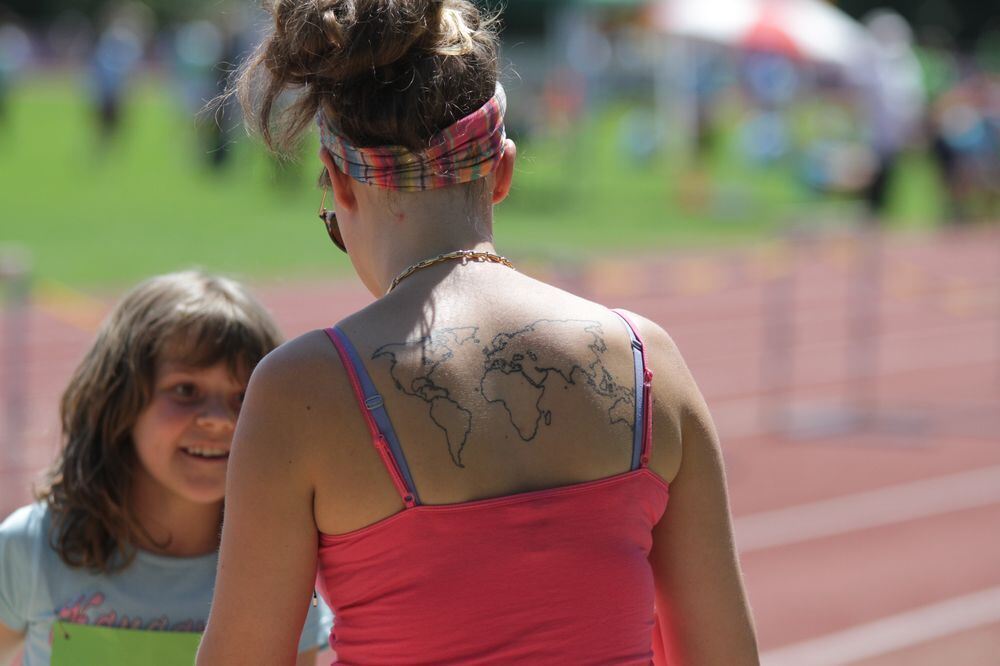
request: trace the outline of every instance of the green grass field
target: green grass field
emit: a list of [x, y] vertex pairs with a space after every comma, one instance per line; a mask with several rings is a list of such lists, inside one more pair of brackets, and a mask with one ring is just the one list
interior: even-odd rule
[[[229, 168], [216, 173], [199, 157], [194, 121], [177, 100], [169, 82], [155, 78], [144, 79], [131, 98], [120, 136], [103, 154], [99, 147], [82, 83], [55, 76], [30, 80], [13, 92], [7, 117], [0, 129], [0, 242], [25, 245], [34, 257], [36, 278], [79, 287], [115, 286], [160, 272], [193, 266], [256, 279], [291, 278], [348, 273], [349, 261], [328, 243], [315, 211], [319, 204], [312, 138], [301, 163], [276, 166], [256, 144], [242, 136], [236, 143]], [[748, 242], [774, 232], [788, 217], [807, 218], [818, 204], [785, 170], [752, 168], [724, 149], [711, 167], [711, 180], [680, 169], [663, 156], [638, 165], [623, 154], [619, 137], [624, 109], [611, 109], [573, 136], [521, 144], [515, 187], [509, 200], [497, 210], [496, 235], [500, 250], [516, 258], [576, 260], [601, 252], [654, 252], [667, 247]], [[901, 218], [930, 220], [926, 165], [911, 164], [898, 208]]]

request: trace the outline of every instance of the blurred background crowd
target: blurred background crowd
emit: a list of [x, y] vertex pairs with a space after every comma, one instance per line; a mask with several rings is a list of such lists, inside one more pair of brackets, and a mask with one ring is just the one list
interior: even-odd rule
[[[587, 153], [596, 139], [612, 159], [658, 174], [659, 203], [655, 208], [616, 206], [620, 216], [662, 220], [661, 229], [685, 221], [730, 222], [745, 227], [862, 204], [873, 219], [916, 225], [960, 224], [997, 217], [1000, 205], [1000, 24], [987, 3], [914, 0], [886, 8], [865, 0], [778, 2], [762, 0], [516, 0], [503, 7], [506, 77], [513, 99], [509, 123], [515, 139], [533, 146], [540, 165]], [[242, 135], [232, 100], [216, 100], [239, 58], [253, 48], [265, 18], [251, 2], [89, 2], [9, 0], [0, 6], [0, 121], [7, 145], [20, 108], [25, 119], [38, 119], [35, 106], [62, 94], [64, 118], [49, 118], [60, 125], [84, 122], [91, 139], [84, 149], [97, 159], [115, 149], [115, 141], [142, 143], [134, 118], [151, 110], [189, 121], [149, 130], [174, 133], [173, 150], [185, 143], [193, 159], [212, 169], [225, 170]], [[528, 176], [524, 212], [553, 192], [578, 199], [571, 183], [552, 183], [553, 177], [534, 172]], [[26, 172], [9, 145], [0, 167]], [[40, 129], [53, 143], [64, 143], [52, 127]], [[279, 188], [288, 169], [278, 167], [271, 178]], [[620, 188], [611, 187], [600, 196], [614, 200]], [[696, 237], [717, 233], [703, 227]]]
[[[652, 161], [666, 152], [686, 166], [675, 184], [680, 202], [694, 213], [723, 218], [759, 195], [723, 175], [742, 169], [770, 169], [789, 181], [775, 185], [781, 195], [799, 200], [854, 198], [866, 202], [875, 215], [955, 224], [997, 216], [1000, 198], [1000, 27], [988, 3], [914, 0], [886, 8], [861, 0], [830, 3], [825, 0], [785, 3], [760, 0], [516, 0], [504, 8], [507, 79], [515, 81], [511, 123], [515, 137], [521, 141], [556, 137], [562, 144], [572, 144], [595, 123], [616, 135], [615, 149], [634, 162]], [[89, 2], [9, 0], [0, 6], [0, 122], [10, 125], [13, 105], [35, 93], [37, 79], [57, 77], [89, 107], [94, 152], [106, 151], [136, 108], [141, 81], [155, 80], [158, 93], [173, 101], [173, 114], [199, 115], [193, 151], [213, 168], [225, 168], [237, 136], [238, 116], [230, 100], [205, 108], [221, 92], [236, 62], [253, 47], [263, 23], [262, 13], [250, 2]]]

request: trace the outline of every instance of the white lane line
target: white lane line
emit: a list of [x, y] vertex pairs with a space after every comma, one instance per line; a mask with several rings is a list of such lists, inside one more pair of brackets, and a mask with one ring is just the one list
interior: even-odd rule
[[842, 666], [976, 628], [1000, 622], [1000, 586], [922, 607], [838, 632], [767, 652], [761, 655], [761, 666]]
[[743, 554], [769, 548], [937, 515], [1000, 503], [1000, 465], [853, 494], [822, 501], [748, 515], [735, 520], [736, 543]]

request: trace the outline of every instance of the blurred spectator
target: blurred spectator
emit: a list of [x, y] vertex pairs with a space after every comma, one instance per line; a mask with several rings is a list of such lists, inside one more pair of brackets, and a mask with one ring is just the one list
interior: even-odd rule
[[73, 63], [88, 62], [91, 56], [94, 42], [94, 27], [90, 18], [79, 10], [69, 10], [61, 13], [52, 21], [45, 33], [45, 44], [46, 56], [58, 62], [66, 62]]
[[25, 30], [15, 23], [12, 19], [8, 19], [0, 13], [0, 122], [5, 121], [7, 112], [7, 101], [10, 89], [16, 77], [29, 61], [32, 51], [30, 38]]
[[871, 57], [864, 62], [861, 77], [864, 108], [868, 116], [871, 147], [877, 157], [874, 174], [864, 194], [873, 220], [878, 221], [885, 213], [889, 187], [901, 153], [913, 142], [923, 122], [927, 104], [920, 65], [913, 50], [913, 32], [902, 16], [891, 10], [879, 9], [868, 15], [865, 22], [872, 36]]
[[800, 176], [813, 192], [855, 197], [866, 190], [872, 181], [877, 165], [877, 157], [859, 129], [858, 110], [849, 89], [841, 83], [816, 90], [805, 114], [808, 124], [808, 129], [800, 157]]
[[793, 61], [783, 54], [749, 49], [744, 55], [741, 70], [744, 91], [751, 107], [740, 131], [740, 138], [742, 151], [751, 161], [762, 163], [778, 162], [787, 156], [793, 147], [786, 113], [800, 91], [800, 76]]
[[754, 103], [768, 109], [776, 109], [786, 107], [794, 101], [800, 88], [800, 77], [794, 62], [788, 57], [779, 53], [750, 50], [745, 53], [742, 70], [746, 93]]
[[611, 42], [606, 34], [602, 31], [594, 14], [584, 9], [569, 8], [559, 13], [555, 39], [555, 43], [563, 45], [565, 52], [565, 60], [569, 67], [574, 70], [574, 85], [582, 85], [583, 111], [586, 115], [605, 100], [607, 82], [605, 78], [612, 62], [613, 50]]
[[138, 66], [142, 57], [151, 22], [149, 8], [139, 3], [130, 3], [113, 8], [106, 26], [99, 37], [92, 56], [91, 65], [93, 92], [101, 146], [105, 148], [120, 127], [125, 90], [133, 73]]
[[731, 81], [726, 71], [728, 64], [721, 51], [706, 44], [693, 49], [695, 79], [693, 85], [695, 137], [695, 159], [707, 164], [715, 150], [719, 135], [718, 120], [719, 98]]
[[557, 136], [568, 134], [583, 115], [585, 96], [586, 83], [583, 76], [574, 69], [569, 67], [553, 68], [545, 80], [542, 92], [545, 117], [545, 128]]
[[944, 93], [935, 101], [932, 117], [933, 153], [942, 174], [948, 198], [949, 220], [959, 223], [967, 221], [977, 216], [992, 217], [1000, 214], [1000, 108], [1000, 77], [971, 69], [959, 83]]
[[175, 36], [173, 53], [176, 75], [186, 104], [190, 113], [198, 118], [199, 153], [214, 168], [221, 168], [227, 161], [232, 143], [231, 132], [238, 120], [233, 98], [223, 96], [230, 71], [241, 55], [245, 32], [235, 20], [227, 23], [198, 20], [182, 25]]

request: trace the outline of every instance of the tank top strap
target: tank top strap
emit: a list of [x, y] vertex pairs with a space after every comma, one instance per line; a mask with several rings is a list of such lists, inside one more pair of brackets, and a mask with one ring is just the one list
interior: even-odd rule
[[635, 407], [632, 470], [648, 467], [652, 444], [652, 396], [651, 385], [653, 375], [647, 364], [644, 346], [637, 328], [625, 313], [617, 309], [611, 311], [624, 321], [629, 334], [632, 349], [635, 377]]
[[383, 401], [368, 373], [357, 350], [344, 332], [338, 325], [324, 330], [335, 347], [348, 374], [362, 414], [369, 428], [374, 446], [379, 453], [395, 485], [407, 508], [418, 505], [420, 501], [405, 457]]

